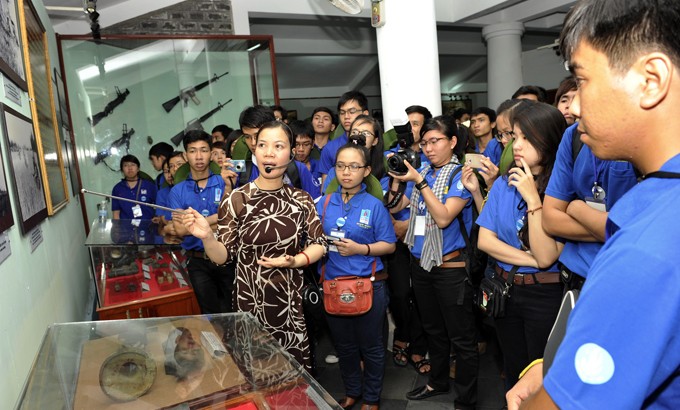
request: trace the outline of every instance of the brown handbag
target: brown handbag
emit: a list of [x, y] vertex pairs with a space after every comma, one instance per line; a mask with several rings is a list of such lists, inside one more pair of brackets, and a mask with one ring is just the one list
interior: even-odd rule
[[[373, 293], [373, 288], [372, 284], [375, 279], [375, 275], [377, 264], [377, 256], [372, 267], [372, 272], [370, 277], [347, 276], [338, 277], [329, 280], [325, 280], [325, 260], [322, 265], [320, 282], [323, 283], [323, 298], [325, 311], [329, 314], [343, 316], [355, 316], [363, 314], [369, 311], [372, 307]], [[326, 198], [323, 208], [321, 222], [323, 223], [325, 216], [325, 211], [330, 199], [330, 193]]]
[[343, 316], [354, 316], [363, 314], [369, 311], [372, 307], [373, 293], [373, 288], [372, 284], [375, 279], [375, 273], [377, 262], [377, 257], [373, 264], [372, 273], [370, 277], [345, 276], [327, 280], [324, 280], [325, 264], [322, 268], [322, 276], [324, 297], [323, 298], [325, 311], [329, 314]]

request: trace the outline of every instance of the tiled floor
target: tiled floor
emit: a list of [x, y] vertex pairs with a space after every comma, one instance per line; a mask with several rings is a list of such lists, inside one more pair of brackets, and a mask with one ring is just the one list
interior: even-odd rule
[[[419, 376], [412, 366], [398, 367], [393, 363], [391, 352], [387, 351], [386, 365], [381, 404], [381, 409], [391, 410], [412, 409], [454, 409], [453, 403], [455, 398], [453, 386], [453, 380], [451, 380], [451, 390], [449, 394], [436, 396], [422, 401], [410, 401], [405, 398], [407, 392], [427, 382], [427, 376]], [[505, 404], [503, 382], [500, 376], [500, 370], [497, 361], [497, 344], [489, 342], [486, 352], [480, 356], [480, 364], [478, 388], [478, 410], [502, 410]], [[317, 373], [316, 378], [329, 393], [336, 399], [344, 397], [344, 389], [337, 364], [326, 364], [323, 359], [333, 349], [328, 335], [323, 334], [317, 346]]]

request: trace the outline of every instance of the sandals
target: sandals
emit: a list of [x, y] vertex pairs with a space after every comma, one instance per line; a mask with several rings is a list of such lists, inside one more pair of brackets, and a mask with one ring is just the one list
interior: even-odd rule
[[408, 346], [402, 347], [398, 346], [395, 342], [392, 347], [393, 360], [394, 364], [400, 367], [405, 367], [408, 363], [409, 359], [408, 350], [407, 352]]
[[[430, 360], [424, 357], [421, 360], [417, 361], [414, 360], [409, 357], [409, 361], [413, 366], [416, 370], [419, 375], [424, 375], [429, 373], [431, 369], [430, 362]], [[430, 368], [423, 370], [421, 369], [425, 366], [430, 366]]]

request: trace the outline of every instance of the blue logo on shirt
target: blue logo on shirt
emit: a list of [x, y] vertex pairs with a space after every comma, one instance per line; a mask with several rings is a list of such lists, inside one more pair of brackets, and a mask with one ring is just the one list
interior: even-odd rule
[[205, 209], [201, 211], [201, 213], [204, 217], [208, 217], [210, 214], [210, 212], [206, 209]]

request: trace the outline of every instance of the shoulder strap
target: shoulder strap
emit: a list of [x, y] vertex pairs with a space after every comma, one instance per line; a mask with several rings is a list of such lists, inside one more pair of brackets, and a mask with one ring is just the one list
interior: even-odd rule
[[669, 179], [680, 179], [680, 173], [664, 171], [656, 171], [642, 176], [640, 180], [645, 180], [650, 178]]
[[297, 164], [295, 160], [292, 160], [288, 165], [286, 171], [286, 173], [291, 181], [291, 182], [294, 187], [302, 189], [300, 177], [298, 167], [297, 169]]
[[572, 160], [574, 164], [583, 146], [583, 142], [579, 139], [582, 133], [580, 131], [576, 130], [572, 135]]
[[[323, 225], [325, 218], [325, 213], [332, 194], [327, 194], [323, 206], [321, 220], [322, 228], [323, 230]], [[321, 275], [319, 280], [319, 284], [323, 282], [325, 278], [325, 259], [327, 258], [322, 258], [322, 264]]]

